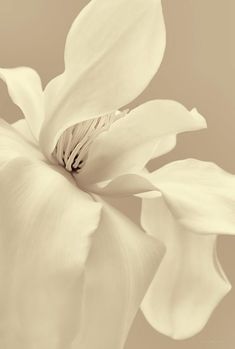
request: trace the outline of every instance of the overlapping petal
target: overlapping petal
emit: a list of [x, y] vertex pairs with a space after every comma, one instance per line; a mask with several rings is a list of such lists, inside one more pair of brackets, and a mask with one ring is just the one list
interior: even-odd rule
[[[91, 146], [86, 165], [79, 174], [73, 177], [57, 166], [49, 165], [34, 141], [39, 139], [41, 148], [49, 160], [61, 133], [71, 125], [118, 110], [136, 98], [150, 82], [161, 62], [165, 46], [165, 31], [160, 0], [143, 1], [139, 0], [92, 0], [75, 20], [67, 37], [65, 48], [65, 71], [49, 83], [45, 92], [45, 104], [40, 79], [31, 68], [0, 69], [0, 76], [6, 82], [11, 98], [22, 109], [31, 131], [22, 119], [12, 127], [4, 122], [0, 122], [0, 281], [0, 347], [8, 349], [59, 349], [63, 348], [106, 349], [122, 349], [135, 314], [147, 290], [142, 306], [145, 316], [155, 329], [175, 338], [185, 338], [198, 332], [205, 324], [213, 310], [230, 288], [216, 256], [216, 233], [234, 234], [235, 220], [235, 176], [227, 174], [214, 165], [193, 160], [173, 163], [151, 174], [145, 173], [144, 168], [149, 160], [171, 150], [175, 146], [177, 133], [205, 128], [205, 119], [195, 110], [190, 112], [178, 103], [171, 101], [152, 101], [144, 104], [113, 124], [109, 131], [100, 134]], [[96, 195], [92, 197], [84, 191], [109, 196], [139, 195], [142, 199], [142, 223], [147, 235], [126, 217]], [[157, 273], [164, 251], [161, 240], [168, 249]], [[100, 220], [101, 202], [104, 208]]]
[[95, 183], [111, 179], [124, 174], [137, 173], [142, 170], [148, 161], [154, 156], [161, 155], [164, 151], [168, 150], [175, 144], [174, 139], [174, 135], [181, 132], [190, 131], [201, 129], [206, 127], [205, 119], [196, 111], [190, 112], [182, 105], [174, 101], [164, 100], [153, 100], [142, 105], [133, 110], [125, 117], [117, 121], [111, 126], [110, 130], [99, 135], [92, 144], [86, 164], [79, 175], [79, 180], [87, 184]]
[[191, 231], [200, 233], [223, 234], [235, 234], [235, 176], [224, 171], [215, 164], [194, 159], [186, 159], [188, 160], [177, 161], [169, 164], [150, 174], [149, 178], [162, 193], [177, 221]]
[[165, 46], [165, 29], [162, 11], [161, 0], [144, 1], [140, 0], [92, 0], [83, 10], [75, 20], [67, 37], [65, 48], [65, 72], [51, 82], [46, 89], [46, 98], [47, 118], [43, 128], [40, 141], [45, 153], [50, 156], [60, 135], [67, 127], [87, 119], [97, 117], [111, 111], [116, 111], [136, 98], [146, 87], [156, 72], [161, 62]]
[[99, 227], [95, 234], [86, 269], [83, 310], [83, 314], [81, 326], [81, 333], [74, 343], [73, 348], [100, 349], [119, 349], [123, 348], [128, 332], [137, 311], [144, 295], [161, 260], [164, 252], [164, 246], [153, 238], [147, 235], [137, 226], [126, 217], [107, 203], [103, 201], [103, 206], [101, 222]]
[[35, 70], [27, 67], [18, 67], [20, 68], [4, 69], [0, 69], [0, 77], [4, 80], [7, 85], [10, 97], [15, 104], [20, 107], [35, 138], [38, 139], [39, 134], [40, 130], [44, 117], [44, 105], [43, 92], [40, 78]]
[[142, 309], [145, 316], [151, 325], [158, 331], [176, 339], [183, 339], [192, 336], [201, 330], [205, 325], [211, 314], [219, 302], [230, 291], [230, 285], [219, 264], [216, 254], [216, 235], [200, 235], [188, 230], [181, 226], [173, 216], [162, 198], [158, 198], [143, 199], [141, 223], [144, 228], [147, 232], [164, 243], [166, 247], [166, 253], [149, 289], [142, 304]]
[[[153, 184], [148, 178], [148, 176], [143, 173], [137, 174], [130, 174], [122, 175], [117, 177], [112, 180], [86, 186], [85, 189], [92, 193], [98, 194], [104, 196], [125, 197], [135, 195], [146, 195], [146, 192], [150, 192], [154, 191], [156, 196], [156, 188]], [[81, 183], [79, 180], [79, 176], [77, 174], [76, 179], [78, 183], [82, 189]], [[160, 196], [162, 194], [159, 192]]]
[[22, 135], [22, 126], [20, 131], [18, 130], [19, 124], [16, 127], [7, 123], [5, 120], [0, 119], [0, 167], [5, 164], [11, 160], [21, 157], [26, 157], [26, 158], [43, 160], [45, 159], [43, 155], [39, 150], [37, 146], [31, 141], [32, 136], [28, 140], [26, 136]]
[[89, 250], [93, 233], [98, 226], [100, 215], [100, 204], [93, 201], [89, 195], [80, 191], [69, 177], [67, 178], [57, 169], [49, 166], [42, 162], [22, 158], [18, 158], [1, 167], [0, 172], [0, 186], [1, 190], [0, 209], [0, 278], [1, 282], [0, 295], [0, 344], [2, 348], [11, 349], [26, 349], [39, 348], [50, 349], [69, 348], [79, 329], [83, 288], [84, 266]]
[[38, 147], [38, 144], [31, 131], [28, 124], [25, 119], [20, 119], [13, 123], [12, 122], [12, 127], [19, 132], [22, 137], [29, 143], [34, 145], [34, 146]]

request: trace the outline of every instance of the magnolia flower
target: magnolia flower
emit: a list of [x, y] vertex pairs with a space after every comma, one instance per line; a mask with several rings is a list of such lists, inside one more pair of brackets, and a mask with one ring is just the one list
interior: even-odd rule
[[[43, 92], [39, 76], [31, 68], [1, 69], [0, 76], [6, 82], [11, 99], [22, 109], [25, 118], [11, 125], [2, 120], [0, 126], [0, 185], [1, 189], [0, 212], [1, 235], [0, 344], [5, 349], [63, 349], [122, 349], [130, 327], [141, 302], [143, 312], [153, 327], [171, 337], [183, 338], [192, 335], [202, 328], [214, 308], [230, 287], [216, 257], [215, 246], [217, 233], [234, 233], [235, 223], [234, 207], [235, 193], [235, 178], [214, 165], [196, 160], [187, 160], [172, 163], [150, 174], [146, 169], [148, 161], [169, 151], [175, 146], [177, 133], [205, 128], [207, 123], [196, 110], [189, 111], [177, 102], [165, 100], [150, 101], [129, 112], [124, 107], [143, 91], [155, 74], [161, 62], [165, 46], [165, 31], [160, 0], [92, 0], [75, 20], [68, 34], [65, 47], [65, 71], [48, 84]], [[142, 201], [141, 228], [109, 202], [111, 198], [122, 201], [127, 197], [135, 197]]]

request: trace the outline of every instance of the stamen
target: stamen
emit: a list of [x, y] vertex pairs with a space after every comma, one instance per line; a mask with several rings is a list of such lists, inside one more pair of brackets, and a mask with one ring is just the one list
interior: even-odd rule
[[120, 111], [106, 114], [102, 116], [82, 122], [71, 127], [64, 131], [64, 132], [59, 139], [57, 144], [53, 153], [54, 157], [58, 160], [58, 163], [64, 167], [67, 171], [71, 172], [73, 171], [80, 172], [85, 164], [88, 155], [89, 149], [91, 144], [98, 135], [103, 132], [108, 130], [112, 123], [123, 117], [127, 114], [127, 111], [119, 112]]

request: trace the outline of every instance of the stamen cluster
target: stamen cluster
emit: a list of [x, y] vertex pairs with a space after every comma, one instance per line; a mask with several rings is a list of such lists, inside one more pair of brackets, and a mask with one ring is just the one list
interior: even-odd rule
[[90, 145], [99, 134], [109, 129], [112, 123], [119, 119], [127, 113], [123, 112], [112, 112], [96, 118], [84, 121], [68, 128], [64, 132], [59, 139], [57, 144], [53, 153], [54, 157], [58, 160], [59, 164], [63, 166], [66, 170], [70, 172], [74, 171], [79, 172], [83, 167], [87, 158]]

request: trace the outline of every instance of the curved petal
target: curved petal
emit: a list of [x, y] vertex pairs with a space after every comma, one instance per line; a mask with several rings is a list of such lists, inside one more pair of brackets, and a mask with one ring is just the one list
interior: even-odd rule
[[156, 145], [156, 148], [151, 157], [151, 159], [153, 159], [157, 157], [159, 157], [173, 150], [176, 145], [177, 141], [177, 137], [176, 134], [171, 134], [173, 135], [168, 135], [164, 136], [160, 139], [159, 140]]
[[45, 159], [43, 155], [39, 150], [37, 146], [23, 136], [21, 132], [17, 130], [18, 126], [14, 126], [9, 124], [4, 120], [0, 119], [0, 167], [11, 160], [15, 159], [23, 156], [32, 159], [36, 159], [43, 160]]
[[192, 231], [202, 233], [231, 234], [235, 234], [235, 176], [226, 172], [213, 163], [200, 161], [193, 159], [173, 162], [150, 174], [149, 179], [163, 193], [164, 197], [176, 219], [188, 229]]
[[[206, 123], [204, 118], [200, 114], [195, 112], [191, 113], [183, 106], [177, 102], [166, 100], [155, 100], [146, 103], [133, 110], [125, 117], [115, 122], [108, 131], [100, 134], [91, 146], [86, 164], [83, 169], [79, 174], [79, 179], [85, 183], [95, 183], [116, 177], [123, 174], [130, 173], [135, 173], [143, 169], [147, 162], [154, 156], [158, 154], [162, 154], [163, 148], [169, 148], [169, 144], [166, 145], [163, 141], [166, 136], [169, 141], [169, 136], [181, 132], [197, 130], [206, 127]], [[170, 138], [171, 142], [172, 145], [172, 138]]]
[[155, 74], [161, 62], [165, 46], [165, 28], [163, 18], [161, 0], [150, 0], [146, 2], [141, 0], [92, 0], [79, 15], [74, 22], [67, 37], [65, 48], [65, 72], [49, 84], [46, 90], [46, 96], [47, 118], [41, 136], [41, 144], [47, 155], [52, 153], [58, 138], [65, 129], [72, 125], [87, 119], [97, 117], [111, 111], [115, 111], [126, 105], [137, 97], [146, 87]]
[[83, 305], [83, 319], [81, 329], [81, 336], [77, 338], [72, 348], [101, 349], [119, 349], [123, 348], [128, 332], [144, 295], [161, 260], [164, 252], [163, 245], [147, 235], [137, 226], [133, 223], [125, 216], [105, 202], [103, 202], [103, 209], [101, 222], [99, 227], [95, 234], [92, 247], [87, 264], [84, 295], [85, 297]]
[[33, 162], [23, 158], [18, 158], [0, 169], [0, 186], [1, 190], [0, 209], [0, 278], [1, 282], [0, 295], [0, 343], [2, 348], [10, 349], [14, 348], [21, 349], [41, 348], [52, 349], [69, 348], [71, 343], [78, 331], [81, 312], [81, 303], [83, 288], [84, 266], [90, 246], [91, 235], [98, 226], [100, 214], [100, 204], [93, 201], [90, 196], [80, 191], [69, 177], [65, 178], [56, 168], [50, 167], [40, 162]]
[[26, 67], [18, 67], [20, 68], [4, 69], [0, 69], [0, 78], [4, 80], [7, 85], [9, 94], [13, 102], [20, 107], [35, 138], [38, 139], [39, 134], [41, 126], [44, 116], [43, 92], [40, 78], [37, 73], [37, 72], [30, 68]]
[[142, 310], [149, 323], [158, 331], [176, 339], [184, 339], [194, 335], [204, 327], [211, 314], [217, 305], [221, 300], [229, 291], [231, 287], [226, 277], [222, 271], [216, 256], [216, 235], [199, 235], [183, 228], [176, 221], [165, 204], [162, 198], [154, 199], [144, 199], [142, 206], [142, 215], [141, 219], [142, 225], [147, 232], [164, 243], [166, 247], [166, 253], [160, 266], [146, 295], [142, 304]]
[[[130, 174], [119, 176], [110, 181], [103, 182], [88, 186], [86, 188], [87, 191], [93, 193], [98, 194], [103, 196], [124, 197], [135, 195], [141, 195], [141, 197], [146, 194], [155, 191], [154, 194], [155, 196], [157, 191], [155, 186], [149, 180], [145, 173], [140, 173], [138, 174]], [[77, 177], [75, 176], [77, 182], [81, 187], [81, 183], [79, 180], [79, 174]], [[161, 195], [160, 191], [158, 195]]]

